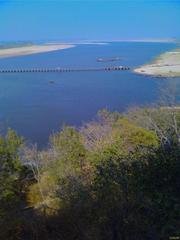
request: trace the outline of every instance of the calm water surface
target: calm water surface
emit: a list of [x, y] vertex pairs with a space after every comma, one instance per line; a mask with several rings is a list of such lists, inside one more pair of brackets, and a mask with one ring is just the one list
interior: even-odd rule
[[[9, 126], [14, 129], [33, 143], [37, 142], [39, 146], [44, 146], [47, 144], [49, 135], [61, 128], [63, 124], [68, 124], [78, 126], [85, 122], [94, 118], [99, 109], [106, 108], [112, 111], [115, 110], [123, 111], [127, 108], [136, 105], [147, 105], [157, 100], [159, 85], [165, 80], [149, 77], [141, 76], [137, 75], [130, 71], [119, 71], [115, 72], [85, 72], [63, 73], [40, 73], [0, 74], [0, 130], [3, 134]], [[116, 65], [126, 65], [132, 68], [150, 61], [157, 55], [165, 51], [176, 47], [175, 44], [169, 43], [112, 43], [108, 45], [80, 45], [71, 49], [47, 53], [0, 59], [0, 68], [8, 68], [57, 67], [92, 67]], [[102, 63], [96, 62], [97, 57], [117, 57], [121, 57], [122, 61], [118, 62]], [[54, 81], [53, 85], [50, 81]]]

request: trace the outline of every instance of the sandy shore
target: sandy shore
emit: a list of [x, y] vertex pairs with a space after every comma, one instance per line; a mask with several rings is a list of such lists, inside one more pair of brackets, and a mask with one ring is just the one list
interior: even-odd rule
[[0, 58], [4, 58], [17, 56], [28, 55], [32, 54], [48, 52], [53, 51], [61, 50], [70, 48], [75, 47], [75, 45], [69, 44], [58, 44], [52, 45], [46, 44], [48, 45], [37, 45], [25, 46], [9, 48], [4, 49], [0, 49]]
[[179, 77], [180, 75], [180, 49], [177, 49], [173, 51], [166, 52], [162, 54], [151, 63], [149, 64], [144, 65], [138, 68], [134, 69], [134, 72], [141, 74], [157, 76], [168, 77]]

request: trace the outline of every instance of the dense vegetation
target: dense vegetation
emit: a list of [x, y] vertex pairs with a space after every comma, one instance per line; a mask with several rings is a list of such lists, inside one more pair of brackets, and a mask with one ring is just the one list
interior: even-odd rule
[[180, 115], [177, 109], [153, 108], [155, 109], [135, 109], [125, 114], [113, 113], [102, 111], [98, 116], [97, 120], [89, 123], [79, 129], [67, 126], [60, 132], [50, 137], [49, 148], [43, 151], [37, 150], [36, 146], [28, 147], [20, 137], [14, 131], [9, 130], [6, 137], [0, 137], [0, 240], [40, 240], [122, 240], [157, 240], [180, 236], [180, 184], [179, 180], [180, 158], [179, 132], [180, 122]]

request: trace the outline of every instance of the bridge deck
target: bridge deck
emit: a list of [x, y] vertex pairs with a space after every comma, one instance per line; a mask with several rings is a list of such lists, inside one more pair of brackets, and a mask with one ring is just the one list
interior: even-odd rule
[[91, 71], [115, 71], [128, 70], [131, 68], [124, 66], [110, 66], [110, 67], [92, 68], [40, 68], [22, 69], [0, 69], [0, 73], [28, 73], [45, 72], [43, 73], [50, 72], [74, 72]]

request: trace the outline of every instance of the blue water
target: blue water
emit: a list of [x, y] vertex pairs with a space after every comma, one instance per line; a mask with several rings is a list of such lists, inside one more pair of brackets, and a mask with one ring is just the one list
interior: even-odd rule
[[[65, 124], [78, 126], [94, 118], [99, 109], [106, 108], [112, 111], [114, 110], [123, 111], [129, 107], [146, 105], [155, 102], [158, 98], [160, 84], [165, 80], [151, 77], [137, 75], [130, 71], [119, 71], [115, 72], [91, 72], [57, 73], [38, 73], [0, 74], [0, 130], [3, 134], [9, 126], [14, 129], [21, 135], [28, 139], [31, 143], [36, 143], [40, 146], [45, 146], [48, 141], [49, 135], [58, 130]], [[172, 43], [112, 43], [108, 45], [79, 45], [75, 48], [53, 52], [8, 58], [4, 59], [0, 59], [0, 68], [16, 68], [47, 67], [92, 67], [116, 65], [126, 65], [132, 68], [150, 61], [156, 56], [165, 51], [177, 47]], [[100, 63], [95, 61], [99, 57], [118, 57], [122, 58], [121, 62]], [[50, 81], [54, 81], [53, 85]]]

